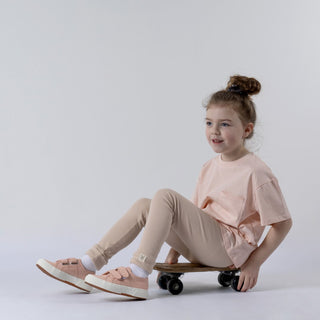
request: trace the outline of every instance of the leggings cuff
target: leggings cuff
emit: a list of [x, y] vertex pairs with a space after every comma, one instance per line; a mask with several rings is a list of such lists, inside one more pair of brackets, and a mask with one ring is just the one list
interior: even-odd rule
[[150, 274], [152, 273], [155, 263], [156, 257], [154, 257], [146, 256], [145, 254], [141, 253], [135, 253], [131, 259], [130, 262], [138, 266], [146, 271]]
[[98, 244], [96, 244], [90, 249], [85, 253], [92, 259], [92, 260], [98, 271], [99, 270], [103, 267], [103, 266], [107, 264], [109, 259], [104, 255], [102, 248], [100, 248]]

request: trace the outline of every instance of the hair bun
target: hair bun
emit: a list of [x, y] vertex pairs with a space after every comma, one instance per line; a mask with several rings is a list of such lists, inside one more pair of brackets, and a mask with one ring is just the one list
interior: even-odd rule
[[239, 88], [238, 91], [239, 90], [248, 94], [248, 95], [252, 95], [257, 94], [259, 93], [261, 89], [261, 85], [259, 81], [254, 78], [250, 78], [245, 76], [237, 75], [233, 75], [235, 76], [231, 76], [228, 82], [226, 90], [228, 90], [230, 87]]

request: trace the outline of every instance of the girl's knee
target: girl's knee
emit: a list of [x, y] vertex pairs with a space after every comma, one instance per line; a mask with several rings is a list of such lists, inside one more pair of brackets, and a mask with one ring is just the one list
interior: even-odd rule
[[179, 201], [179, 195], [175, 190], [168, 188], [161, 188], [163, 189], [159, 189], [155, 194], [152, 200], [158, 203], [164, 203], [171, 208], [174, 213], [176, 213], [176, 210], [177, 204]]
[[161, 188], [163, 189], [159, 189], [155, 194], [154, 197], [167, 198], [169, 198], [176, 194], [176, 191], [173, 190], [169, 188]]
[[146, 198], [141, 198], [136, 201], [136, 203], [139, 207], [140, 206], [143, 211], [149, 211], [151, 200], [152, 199]]

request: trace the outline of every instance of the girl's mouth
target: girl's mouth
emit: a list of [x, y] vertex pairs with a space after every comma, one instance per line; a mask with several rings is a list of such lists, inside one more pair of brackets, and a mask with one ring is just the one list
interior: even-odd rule
[[218, 144], [223, 142], [223, 140], [214, 139], [211, 141], [215, 144]]

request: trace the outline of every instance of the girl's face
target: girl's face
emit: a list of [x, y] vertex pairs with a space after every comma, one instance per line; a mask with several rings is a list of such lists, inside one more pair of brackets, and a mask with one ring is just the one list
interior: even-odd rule
[[253, 129], [253, 125], [251, 122], [244, 127], [238, 115], [231, 107], [222, 105], [215, 105], [211, 104], [206, 113], [206, 137], [214, 152], [221, 153], [222, 159], [225, 161], [232, 161], [242, 157], [249, 152], [244, 146], [244, 139], [250, 134]]

